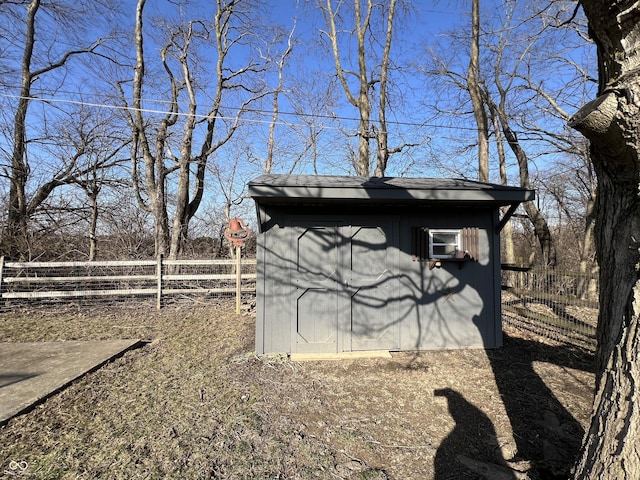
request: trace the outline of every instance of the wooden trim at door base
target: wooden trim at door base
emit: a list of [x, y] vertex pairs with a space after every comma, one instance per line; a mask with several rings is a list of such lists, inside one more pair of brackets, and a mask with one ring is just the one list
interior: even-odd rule
[[335, 353], [292, 353], [289, 355], [289, 359], [296, 362], [309, 361], [343, 360], [354, 359], [379, 358], [393, 358], [390, 352], [386, 350], [377, 350], [375, 351], [359, 351]]

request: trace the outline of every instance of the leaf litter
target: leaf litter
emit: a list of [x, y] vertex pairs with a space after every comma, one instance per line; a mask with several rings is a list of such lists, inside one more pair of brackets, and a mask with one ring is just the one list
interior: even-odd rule
[[235, 315], [233, 301], [214, 301], [168, 306], [159, 311], [145, 304], [112, 308], [25, 310], [1, 314], [0, 331], [5, 342], [141, 338], [151, 342], [86, 375], [27, 414], [16, 417], [0, 429], [0, 472], [8, 472], [11, 462], [26, 462], [28, 468], [20, 473], [24, 478], [98, 479], [176, 478], [185, 479], [476, 479], [492, 477], [542, 479], [567, 477], [589, 420], [593, 391], [593, 360], [587, 351], [510, 328], [505, 331], [504, 347], [493, 350], [457, 350], [393, 353], [392, 359], [362, 359], [292, 363], [285, 355], [256, 356], [254, 352], [255, 317], [248, 313]]

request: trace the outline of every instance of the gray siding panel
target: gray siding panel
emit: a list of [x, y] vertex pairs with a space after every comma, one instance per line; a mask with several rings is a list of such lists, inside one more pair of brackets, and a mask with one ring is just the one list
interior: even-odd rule
[[266, 274], [266, 263], [265, 259], [267, 258], [265, 244], [268, 235], [257, 235], [256, 270], [257, 275], [256, 284], [256, 319], [255, 342], [255, 349], [257, 354], [264, 354], [266, 351], [264, 343], [265, 337], [265, 312], [267, 308], [265, 303], [267, 294], [265, 282]]
[[[366, 349], [412, 350], [499, 346], [501, 342], [499, 310], [499, 237], [495, 232], [497, 216], [496, 208], [421, 208], [408, 210], [398, 215], [380, 214], [374, 209], [356, 209], [350, 213], [325, 215], [314, 209], [310, 215], [300, 215], [287, 207], [270, 205], [263, 210], [269, 215], [271, 226], [262, 233], [258, 243], [258, 295], [256, 337], [256, 349], [259, 353], [276, 352], [317, 351], [327, 352]], [[444, 261], [442, 267], [430, 270], [428, 262], [413, 261], [411, 254], [411, 228], [424, 225], [432, 229], [459, 229], [465, 227], [479, 227], [479, 260], [460, 263]]]
[[305, 217], [304, 219], [290, 219], [288, 226], [290, 259], [289, 280], [292, 284], [292, 298], [289, 305], [289, 312], [292, 343], [290, 351], [305, 353], [338, 353], [338, 300], [341, 269], [341, 258], [338, 223], [329, 221]]
[[[404, 232], [400, 269], [405, 277], [401, 315], [404, 319], [402, 323], [402, 350], [494, 346], [490, 334], [494, 329], [491, 303], [494, 297], [494, 287], [492, 263], [490, 259], [495, 253], [491, 251], [493, 233], [490, 209], [449, 209], [442, 208], [403, 217], [402, 228]], [[428, 262], [413, 261], [406, 253], [410, 248], [410, 232], [413, 227], [427, 227], [432, 230], [443, 229], [459, 229], [472, 226], [479, 228], [479, 260], [461, 263], [442, 261], [442, 267], [430, 269]]]
[[264, 259], [263, 277], [257, 285], [264, 285], [264, 303], [265, 307], [262, 313], [262, 320], [264, 327], [264, 343], [265, 353], [274, 352], [290, 352], [291, 336], [289, 324], [289, 318], [287, 313], [290, 309], [291, 286], [289, 280], [289, 246], [286, 241], [288, 233], [286, 229], [277, 227], [269, 230], [268, 234], [262, 234], [265, 238], [263, 244], [264, 251], [261, 255]]
[[351, 227], [348, 236], [346, 257], [350, 262], [344, 271], [348, 274], [346, 297], [349, 310], [347, 314], [347, 327], [345, 335], [350, 343], [343, 348], [350, 351], [367, 350], [398, 350], [400, 346], [400, 331], [398, 319], [399, 269], [399, 255], [397, 235], [397, 221], [388, 215], [375, 218], [361, 216], [350, 218]]

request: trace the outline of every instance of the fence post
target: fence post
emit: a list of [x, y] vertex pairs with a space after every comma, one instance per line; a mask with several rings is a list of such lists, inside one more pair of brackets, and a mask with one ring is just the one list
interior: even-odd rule
[[157, 261], [156, 269], [157, 281], [157, 309], [160, 310], [162, 305], [162, 263], [163, 255], [159, 254]]
[[241, 275], [241, 247], [237, 245], [236, 250], [236, 314], [240, 314], [241, 308], [241, 280], [242, 282]]
[[6, 257], [2, 256], [0, 258], [0, 298], [2, 298], [3, 288], [2, 281], [3, 283], [3, 272], [5, 264], [5, 258]]

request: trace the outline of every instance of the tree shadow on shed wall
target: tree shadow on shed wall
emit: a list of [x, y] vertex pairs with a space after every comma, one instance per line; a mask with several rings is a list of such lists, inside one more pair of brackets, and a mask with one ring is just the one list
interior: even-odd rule
[[[592, 358], [582, 353], [572, 353], [564, 347], [554, 347], [505, 335], [503, 348], [487, 351], [497, 385], [512, 426], [516, 446], [513, 458], [504, 458], [499, 448], [495, 451], [497, 441], [494, 427], [489, 418], [454, 390], [442, 390], [435, 393], [448, 399], [451, 414], [456, 422], [456, 428], [438, 450], [436, 462], [436, 480], [463, 478], [470, 473], [468, 465], [460, 470], [461, 476], [452, 475], [451, 469], [460, 467], [464, 463], [455, 459], [460, 456], [473, 459], [474, 452], [485, 461], [504, 467], [510, 461], [531, 463], [530, 479], [553, 479], [566, 478], [579, 450], [583, 429], [534, 369], [534, 362], [548, 362], [564, 367], [583, 369], [593, 368]], [[432, 283], [442, 279], [427, 274], [423, 265], [416, 265], [421, 269], [417, 277], [398, 272], [374, 278], [367, 286], [359, 287], [359, 297], [355, 295], [349, 272], [340, 268], [327, 270], [327, 259], [332, 249], [345, 250], [352, 240], [350, 236], [339, 234], [340, 223], [336, 221], [331, 227], [337, 229], [329, 232], [318, 231], [310, 240], [317, 247], [309, 255], [308, 262], [301, 265], [299, 258], [291, 254], [291, 243], [282, 244], [268, 258], [274, 263], [265, 270], [272, 280], [283, 287], [275, 291], [280, 299], [290, 298], [298, 287], [292, 279], [292, 274], [318, 279], [316, 289], [322, 284], [327, 291], [336, 292], [330, 299], [338, 298], [340, 306], [348, 301], [378, 310], [393, 303], [404, 306], [396, 314], [374, 328], [365, 324], [359, 327], [362, 334], [372, 336], [396, 324], [415, 320], [418, 341], [414, 348], [421, 349], [419, 339], [430, 334], [429, 328], [435, 328], [453, 337], [448, 320], [457, 314], [476, 315], [476, 326], [482, 335], [485, 346], [495, 346], [495, 339], [487, 337], [491, 332], [479, 322], [486, 307], [483, 301], [472, 309], [460, 303], [444, 312], [440, 307], [460, 293], [465, 283], [461, 277], [463, 272], [451, 270], [451, 277], [459, 282], [450, 284], [448, 279], [440, 284]], [[344, 218], [359, 213], [335, 206], [322, 210], [326, 218]], [[396, 297], [386, 298], [377, 295], [378, 290], [394, 282], [402, 285]], [[359, 239], [358, 249], [377, 251], [381, 246]], [[291, 329], [285, 324], [281, 334], [287, 339], [284, 346], [292, 345], [296, 340], [290, 339]], [[436, 304], [434, 310], [423, 314], [419, 307]], [[350, 322], [340, 325], [348, 335], [353, 329]], [[477, 432], [471, 443], [466, 445], [469, 430]], [[291, 208], [287, 213], [296, 216], [305, 212]], [[406, 246], [399, 246], [404, 255], [410, 255]], [[336, 264], [341, 264], [342, 255], [338, 254]], [[511, 472], [504, 478], [515, 478], [515, 474]], [[284, 309], [274, 313], [281, 315], [289, 310]]]

